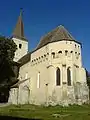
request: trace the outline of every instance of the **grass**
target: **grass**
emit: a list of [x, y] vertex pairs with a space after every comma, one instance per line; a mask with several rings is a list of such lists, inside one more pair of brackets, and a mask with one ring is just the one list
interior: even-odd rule
[[83, 106], [74, 105], [67, 107], [56, 106], [52, 107], [52, 106], [47, 107], [43, 106], [27, 105], [17, 105], [19, 106], [13, 105], [12, 105], [5, 107], [1, 107], [0, 110], [0, 115], [11, 116], [18, 117], [35, 119], [50, 120], [90, 120], [90, 105], [81, 105]]

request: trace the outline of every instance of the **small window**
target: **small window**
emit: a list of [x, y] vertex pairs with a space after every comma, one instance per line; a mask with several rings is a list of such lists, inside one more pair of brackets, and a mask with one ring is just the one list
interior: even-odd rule
[[22, 48], [22, 44], [19, 44], [19, 48], [21, 49]]
[[62, 51], [57, 52], [60, 53], [62, 53]]
[[68, 51], [66, 49], [65, 52], [65, 56], [67, 56]]
[[69, 52], [72, 53], [73, 53], [73, 51]]
[[46, 54], [44, 54], [44, 57], [46, 57]]
[[77, 54], [77, 52], [74, 53]]
[[52, 57], [55, 58], [55, 54], [56, 53], [52, 52]]
[[76, 45], [75, 43], [75, 47], [76, 49]]

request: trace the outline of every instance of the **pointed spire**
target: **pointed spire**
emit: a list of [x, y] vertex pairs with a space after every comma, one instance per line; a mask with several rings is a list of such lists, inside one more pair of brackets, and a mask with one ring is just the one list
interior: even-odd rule
[[24, 34], [24, 26], [22, 18], [23, 13], [23, 9], [21, 7], [20, 12], [20, 14], [15, 28], [13, 33], [13, 37], [18, 38], [22, 40], [25, 40], [26, 41]]

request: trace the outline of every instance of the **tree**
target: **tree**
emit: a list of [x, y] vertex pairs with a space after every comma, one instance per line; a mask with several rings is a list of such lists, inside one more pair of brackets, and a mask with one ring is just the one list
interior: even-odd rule
[[89, 88], [89, 100], [90, 98], [90, 74], [86, 69], [86, 72], [87, 84]]
[[9, 91], [11, 85], [12, 85], [18, 81], [17, 79], [18, 75], [17, 72], [19, 72], [18, 65], [17, 63], [13, 61], [14, 56], [15, 54], [15, 50], [16, 52], [17, 47], [13, 40], [5, 37], [4, 36], [0, 36], [0, 94], [7, 92], [7, 90]]

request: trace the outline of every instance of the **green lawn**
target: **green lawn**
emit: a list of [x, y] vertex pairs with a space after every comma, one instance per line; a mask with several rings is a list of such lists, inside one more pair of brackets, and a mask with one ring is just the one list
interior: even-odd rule
[[48, 107], [41, 106], [29, 105], [20, 105], [16, 106], [14, 105], [10, 105], [12, 106], [2, 107], [0, 109], [0, 115], [4, 115], [7, 116], [5, 115], [12, 116], [26, 118], [31, 118], [35, 119], [34, 118], [46, 120], [90, 120], [90, 105], [83, 105], [81, 106], [75, 105], [68, 107], [63, 107], [59, 106], [51, 107], [52, 106]]

